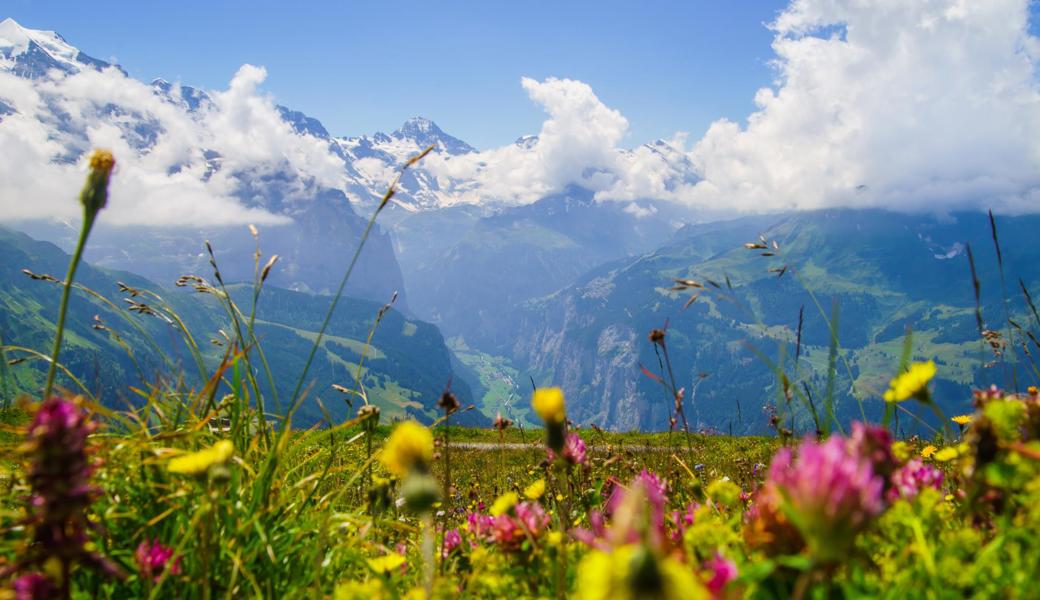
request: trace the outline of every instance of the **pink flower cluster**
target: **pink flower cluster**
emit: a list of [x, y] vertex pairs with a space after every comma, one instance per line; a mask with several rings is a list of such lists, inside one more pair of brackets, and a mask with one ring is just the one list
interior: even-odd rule
[[714, 557], [704, 562], [703, 566], [709, 571], [710, 577], [707, 582], [708, 589], [714, 598], [722, 598], [724, 589], [728, 583], [734, 580], [738, 575], [737, 565], [731, 560], [727, 559], [717, 553]]
[[534, 540], [540, 538], [548, 528], [550, 519], [543, 507], [537, 502], [521, 502], [510, 512], [494, 517], [471, 512], [467, 517], [468, 529], [475, 540], [493, 543], [506, 550], [518, 550], [526, 539]]
[[851, 545], [855, 535], [883, 510], [884, 478], [875, 474], [872, 460], [860, 455], [855, 447], [840, 436], [833, 436], [821, 444], [807, 439], [799, 446], [797, 459], [787, 447], [777, 452], [770, 467], [769, 477], [758, 498], [759, 508], [776, 513], [785, 504], [804, 539], [815, 556], [823, 561], [840, 560]]
[[[566, 436], [563, 448], [561, 452], [561, 456], [567, 464], [574, 465], [585, 466], [588, 460], [587, 455], [587, 448], [585, 443], [579, 435], [575, 433], [571, 433]], [[551, 449], [547, 449], [548, 462], [553, 463], [556, 458], [556, 453]]]
[[461, 545], [462, 541], [461, 535], [458, 529], [454, 528], [445, 532], [442, 547], [442, 557], [446, 558], [457, 548]]
[[887, 498], [890, 503], [900, 499], [912, 499], [922, 490], [926, 488], [941, 489], [944, 477], [943, 473], [933, 467], [926, 465], [919, 459], [915, 458], [893, 473], [891, 480], [891, 486], [887, 493]]
[[180, 557], [170, 563], [174, 553], [173, 549], [163, 545], [158, 540], [146, 541], [139, 545], [135, 552], [135, 559], [138, 565], [142, 577], [149, 578], [156, 582], [160, 579], [168, 568], [170, 575], [178, 575], [181, 571], [180, 565], [181, 561]]

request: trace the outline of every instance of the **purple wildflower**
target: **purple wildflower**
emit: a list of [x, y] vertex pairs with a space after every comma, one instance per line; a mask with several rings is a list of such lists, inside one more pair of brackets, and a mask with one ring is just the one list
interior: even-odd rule
[[[88, 531], [93, 528], [86, 515], [97, 490], [90, 485], [90, 477], [95, 469], [87, 439], [96, 427], [74, 401], [52, 396], [40, 405], [29, 428], [23, 449], [27, 457], [26, 473], [31, 492], [28, 498], [28, 514], [25, 523], [33, 532], [32, 544], [24, 557], [5, 573], [55, 560], [60, 563], [62, 573], [69, 573], [77, 562], [112, 575], [122, 575], [117, 566], [100, 555], [87, 549]], [[66, 596], [70, 590], [67, 578], [60, 585], [59, 593]]]
[[792, 518], [814, 554], [823, 561], [840, 560], [850, 547], [856, 534], [883, 510], [882, 492], [884, 483], [881, 477], [876, 476], [870, 461], [853, 452], [846, 440], [834, 435], [824, 443], [817, 443], [807, 439], [800, 444], [798, 458], [793, 461], [791, 451], [783, 448], [774, 456], [765, 490], [766, 494], [778, 494], [780, 501], [792, 514]]
[[566, 438], [562, 454], [563, 459], [569, 464], [574, 465], [585, 465], [587, 461], [586, 445], [579, 435], [575, 433], [571, 433]]
[[926, 465], [919, 459], [915, 458], [893, 473], [891, 479], [891, 486], [887, 493], [887, 498], [891, 503], [900, 498], [907, 499], [912, 499], [922, 490], [929, 487], [936, 489], [941, 489], [944, 476], [942, 472], [930, 466]]
[[526, 539], [536, 539], [540, 537], [549, 525], [550, 519], [540, 504], [536, 502], [523, 502], [516, 505], [513, 515], [507, 513], [494, 517], [490, 534], [490, 540], [506, 550], [517, 550]]
[[494, 526], [494, 517], [478, 513], [472, 512], [467, 515], [467, 527], [470, 534], [475, 538], [483, 540], [491, 537], [491, 533]]
[[174, 550], [161, 544], [158, 540], [143, 541], [136, 549], [135, 556], [142, 577], [149, 578], [157, 582], [169, 566], [169, 574], [174, 575], [180, 574], [180, 557], [171, 563], [170, 560], [173, 556]]
[[851, 452], [870, 461], [875, 474], [881, 477], [887, 486], [888, 479], [900, 465], [892, 451], [892, 436], [887, 428], [855, 422], [852, 426], [852, 431], [849, 441]]
[[58, 597], [58, 589], [48, 578], [41, 574], [36, 572], [23, 575], [17, 578], [13, 583], [14, 600], [38, 600]]
[[572, 532], [574, 538], [593, 547], [602, 549], [644, 542], [655, 551], [660, 550], [668, 539], [665, 524], [666, 515], [665, 510], [667, 486], [655, 475], [644, 469], [628, 487], [614, 485], [606, 505], [606, 513], [610, 518], [610, 528], [605, 526], [602, 513], [593, 510], [589, 515], [591, 530], [577, 529]]
[[461, 545], [462, 539], [459, 530], [457, 528], [445, 531], [442, 549], [442, 557], [446, 558], [457, 548]]

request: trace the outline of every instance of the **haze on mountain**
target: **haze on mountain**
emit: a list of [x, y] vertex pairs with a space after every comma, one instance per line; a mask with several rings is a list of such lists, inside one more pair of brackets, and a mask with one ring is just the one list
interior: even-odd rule
[[[0, 163], [0, 215], [5, 223], [68, 248], [76, 230], [77, 206], [67, 200], [81, 178], [83, 156], [91, 146], [111, 147], [120, 160], [110, 203], [86, 257], [101, 267], [130, 270], [162, 283], [209, 268], [200, 243], [211, 239], [229, 277], [245, 281], [252, 275], [253, 240], [244, 225], [257, 224], [265, 250], [284, 256], [272, 284], [319, 295], [331, 291], [386, 186], [406, 159], [432, 145], [432, 154], [406, 173], [364, 254], [348, 294], [382, 303], [399, 291], [398, 309], [437, 324], [459, 351], [507, 360], [512, 395], [520, 394], [521, 372], [541, 383], [560, 382], [577, 404], [575, 414], [610, 427], [660, 428], [669, 409], [639, 370], [652, 357], [643, 331], [672, 319], [671, 332], [680, 337], [687, 388], [698, 389], [701, 373], [725, 364], [749, 370], [740, 387], [732, 387], [737, 374], [705, 379], [703, 391], [717, 405], [704, 411], [703, 426], [722, 428], [734, 395], [757, 409], [776, 400], [774, 372], [755, 356], [763, 346], [789, 345], [799, 307], [809, 304], [810, 356], [828, 345], [818, 334], [827, 317], [811, 310], [814, 299], [738, 248], [761, 234], [780, 231], [798, 252], [790, 258], [825, 308], [834, 300], [845, 306], [842, 323], [852, 334], [841, 401], [843, 417], [895, 367], [894, 334], [917, 318], [932, 324], [916, 351], [959, 363], [947, 380], [952, 388], [988, 383], [991, 372], [963, 364], [977, 335], [963, 325], [971, 301], [954, 293], [938, 314], [909, 307], [938, 300], [936, 289], [965, 271], [963, 247], [980, 233], [979, 211], [992, 208], [1017, 244], [1040, 205], [1040, 89], [1035, 76], [1039, 52], [1027, 0], [964, 3], [950, 0], [910, 3], [795, 0], [771, 22], [776, 80], [755, 95], [756, 109], [743, 124], [720, 119], [697, 141], [683, 134], [627, 148], [629, 122], [583, 82], [562, 77], [522, 78], [520, 87], [547, 115], [540, 129], [504, 146], [479, 151], [422, 116], [410, 119], [394, 132], [352, 136], [330, 133], [316, 117], [283, 107], [262, 90], [265, 69], [243, 64], [224, 90], [201, 90], [186, 82], [136, 81], [117, 66], [88, 56], [54, 32], [28, 29], [9, 19], [0, 22], [0, 142], [10, 157]], [[751, 306], [739, 315], [706, 301], [682, 311], [684, 300], [665, 290], [671, 278], [707, 272]], [[1039, 282], [1031, 257], [1010, 253], [1006, 267], [1030, 290]], [[502, 371], [468, 374], [479, 401]], [[908, 256], [905, 262], [875, 249], [887, 239]], [[913, 277], [910, 268], [944, 274], [940, 281]], [[739, 418], [737, 428], [756, 429], [764, 419]], [[983, 312], [991, 322], [999, 319], [989, 298]], [[1018, 298], [1009, 310], [1029, 322]]]

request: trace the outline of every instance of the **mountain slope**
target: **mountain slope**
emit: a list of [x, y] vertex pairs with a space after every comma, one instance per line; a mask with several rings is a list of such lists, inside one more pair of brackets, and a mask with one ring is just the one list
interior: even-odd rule
[[549, 294], [573, 282], [581, 274], [605, 262], [650, 250], [669, 238], [674, 231], [674, 215], [662, 210], [638, 217], [618, 203], [597, 202], [589, 190], [573, 186], [530, 205], [508, 208], [489, 214], [462, 207], [409, 215], [391, 225], [397, 249], [417, 314], [440, 325], [447, 335], [463, 335], [468, 342], [487, 347], [497, 337], [509, 335], [510, 324], [503, 319], [517, 306], [530, 299]]
[[[157, 377], [175, 377], [182, 366], [189, 385], [198, 385], [194, 363], [175, 326], [159, 317], [128, 312], [128, 299], [160, 309], [160, 303], [146, 294], [135, 296], [120, 291], [120, 283], [135, 289], [156, 291], [187, 324], [201, 348], [208, 369], [215, 367], [225, 349], [210, 342], [224, 340], [219, 330], [232, 331], [224, 310], [212, 296], [165, 289], [136, 275], [102, 269], [84, 263], [76, 281], [93, 289], [118, 308], [77, 290], [72, 296], [62, 362], [93, 392], [109, 405], [120, 406], [132, 401], [127, 386], [153, 383]], [[473, 400], [467, 383], [453, 375], [451, 355], [436, 327], [390, 310], [375, 333], [361, 377], [371, 401], [382, 409], [385, 419], [412, 417], [428, 422], [436, 416], [436, 402], [448, 381], [464, 406]], [[50, 243], [36, 241], [23, 234], [0, 228], [0, 253], [6, 258], [0, 266], [0, 334], [5, 345], [49, 351], [61, 288], [54, 282], [31, 280], [21, 269], [38, 274], [63, 273], [70, 257]], [[296, 424], [309, 425], [323, 418], [315, 398], [320, 398], [336, 420], [353, 414], [341, 394], [330, 389], [333, 382], [353, 389], [357, 365], [380, 304], [343, 297], [309, 375], [310, 395], [297, 413]], [[257, 335], [272, 367], [279, 398], [287, 401], [328, 306], [329, 298], [266, 286], [257, 309]], [[43, 373], [41, 362], [28, 360], [12, 366], [13, 388], [26, 393], [38, 393]], [[243, 307], [251, 307], [252, 288], [239, 285], [230, 287], [231, 296]], [[467, 413], [460, 422], [481, 422], [478, 413]], [[26, 358], [28, 352], [9, 350], [8, 359]], [[268, 409], [275, 409], [268, 389]], [[74, 386], [62, 377], [62, 385]]]
[[[548, 297], [532, 301], [514, 316], [519, 331], [512, 338], [512, 357], [544, 381], [563, 384], [574, 419], [614, 428], [666, 429], [672, 405], [659, 384], [641, 373], [641, 365], [659, 373], [663, 371], [647, 333], [668, 323], [666, 339], [678, 387], [685, 387], [693, 426], [738, 431], [763, 431], [773, 410], [784, 414], [785, 402], [767, 360], [782, 365], [795, 385], [807, 384], [820, 411], [825, 393], [830, 334], [809, 289], [828, 315], [836, 302], [840, 309], [838, 332], [843, 350], [837, 363], [836, 412], [843, 422], [861, 416], [853, 391], [864, 403], [867, 416], [877, 419], [884, 408], [880, 396], [898, 367], [906, 325], [914, 327], [914, 358], [938, 360], [937, 398], [949, 413], [967, 411], [971, 386], [1014, 385], [1010, 368], [993, 356], [979, 341], [966, 245], [972, 246], [983, 290], [983, 316], [988, 327], [1007, 335], [1000, 279], [986, 215], [962, 214], [947, 218], [911, 217], [878, 211], [823, 211], [782, 216], [754, 217], [683, 228], [666, 246], [632, 260], [618, 261], [587, 273], [578, 283]], [[1023, 327], [1039, 327], [1018, 292], [1017, 277], [1036, 295], [1040, 282], [1040, 251], [1028, 240], [1040, 221], [1038, 217], [999, 218], [1011, 318]], [[809, 410], [794, 398], [797, 431], [811, 430]], [[704, 289], [672, 290], [673, 278], [695, 278]], [[780, 249], [748, 250], [742, 244], [757, 241], [760, 233]], [[805, 308], [798, 367], [794, 366], [799, 310]], [[1031, 382], [1029, 366], [1019, 363], [1017, 383]], [[688, 309], [682, 308], [692, 293], [701, 294]], [[1016, 346], [1026, 338], [1016, 333]]]

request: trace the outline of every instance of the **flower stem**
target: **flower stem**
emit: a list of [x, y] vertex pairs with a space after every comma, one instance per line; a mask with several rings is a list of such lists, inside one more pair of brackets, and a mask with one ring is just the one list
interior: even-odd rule
[[96, 217], [96, 212], [92, 213], [89, 209], [84, 211], [84, 219], [77, 244], [65, 279], [61, 298], [54, 342], [42, 399], [50, 398], [56, 373], [63, 336], [72, 283], [82, 257], [85, 246]]

